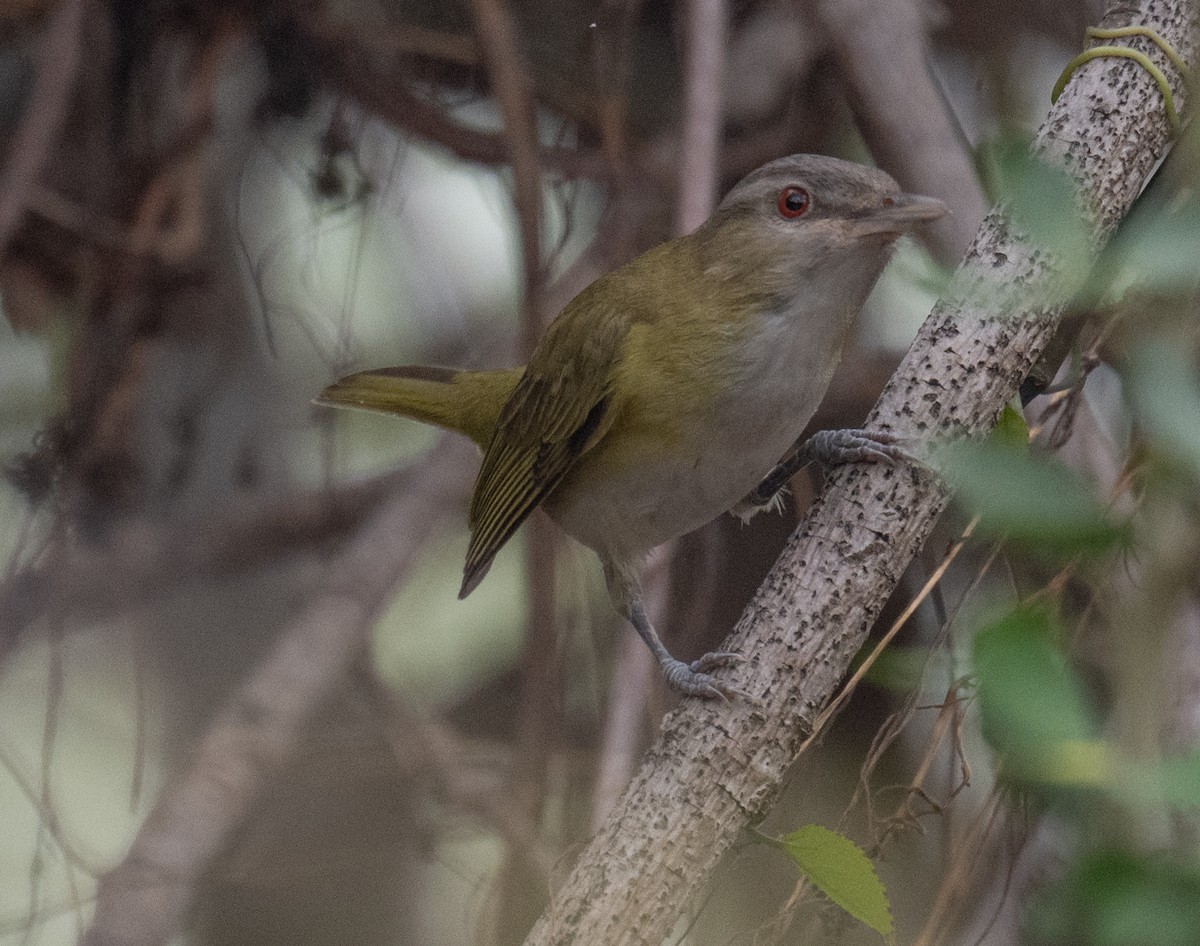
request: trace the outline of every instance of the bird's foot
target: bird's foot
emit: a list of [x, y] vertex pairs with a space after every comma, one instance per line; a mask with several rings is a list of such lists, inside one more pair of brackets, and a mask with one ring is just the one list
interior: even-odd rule
[[812, 458], [827, 468], [843, 464], [864, 462], [883, 463], [894, 466], [902, 462], [921, 464], [920, 460], [903, 445], [908, 439], [885, 431], [873, 431], [862, 429], [819, 430], [807, 443]]
[[747, 496], [729, 511], [746, 522], [759, 512], [768, 509], [781, 509], [788, 480], [810, 462], [817, 462], [826, 470], [838, 465], [863, 462], [886, 463], [893, 466], [905, 462], [921, 465], [921, 461], [903, 445], [910, 440], [888, 432], [859, 429], [821, 430], [798, 445], [773, 468]]
[[711, 676], [709, 671], [736, 664], [745, 660], [740, 654], [728, 652], [711, 652], [688, 664], [673, 657], [662, 661], [662, 668], [668, 685], [678, 692], [703, 698], [728, 700], [734, 697], [752, 698], [748, 693], [724, 683]]

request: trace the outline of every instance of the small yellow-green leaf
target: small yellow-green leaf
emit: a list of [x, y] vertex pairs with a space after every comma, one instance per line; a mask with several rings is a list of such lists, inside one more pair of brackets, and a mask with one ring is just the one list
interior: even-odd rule
[[1022, 413], [1009, 402], [1004, 408], [991, 435], [994, 441], [1010, 445], [1015, 448], [1027, 449], [1029, 440], [1029, 429]]
[[869, 858], [854, 842], [836, 832], [811, 823], [781, 838], [780, 842], [800, 870], [829, 898], [848, 913], [880, 934], [889, 943], [895, 942], [893, 920], [886, 892]]

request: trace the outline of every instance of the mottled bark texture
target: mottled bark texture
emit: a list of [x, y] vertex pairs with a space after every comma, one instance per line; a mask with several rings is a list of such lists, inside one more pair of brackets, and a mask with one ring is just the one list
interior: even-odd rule
[[[828, 702], [878, 612], [948, 502], [949, 492], [935, 475], [923, 470], [860, 466], [836, 471], [743, 615], [726, 647], [748, 657], [729, 681], [756, 698], [727, 704], [688, 699], [672, 714], [625, 796], [582, 855], [528, 940], [529, 946], [582, 943], [659, 944], [742, 831], [766, 815], [819, 710]], [[929, 317], [870, 418], [869, 425], [928, 440], [980, 435], [989, 429], [1056, 328], [1056, 271], [1049, 255], [1022, 242], [995, 210], [984, 221], [948, 294]], [[1145, 71], [1126, 59], [1093, 60], [1078, 71], [1036, 137], [1036, 148], [1049, 160], [1062, 163], [1076, 174], [1098, 248], [1122, 218], [1165, 148], [1169, 132], [1159, 91]], [[1109, 27], [1140, 23], [1155, 28], [1194, 65], [1196, 4], [1180, 0], [1150, 0], [1111, 8], [1102, 25]], [[1183, 81], [1164, 61], [1176, 98], [1181, 103]], [[1132, 44], [1163, 60], [1151, 43], [1136, 39]]]

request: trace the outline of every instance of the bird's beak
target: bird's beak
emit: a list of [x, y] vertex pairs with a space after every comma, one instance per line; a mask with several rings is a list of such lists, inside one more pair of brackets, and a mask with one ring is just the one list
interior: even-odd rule
[[870, 232], [894, 232], [898, 234], [907, 232], [921, 223], [939, 218], [948, 212], [948, 208], [941, 200], [916, 194], [898, 193], [885, 198], [877, 208], [868, 212], [861, 217], [864, 229]]

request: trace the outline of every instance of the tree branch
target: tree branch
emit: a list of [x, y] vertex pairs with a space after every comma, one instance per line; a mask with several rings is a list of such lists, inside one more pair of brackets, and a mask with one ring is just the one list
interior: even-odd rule
[[0, 181], [0, 254], [19, 225], [48, 151], [57, 140], [67, 116], [71, 93], [79, 66], [79, 42], [84, 13], [84, 0], [62, 0], [50, 15], [39, 56], [39, 68], [32, 92], [19, 124], [10, 141], [3, 177]]
[[58, 556], [20, 570], [0, 584], [0, 665], [28, 626], [53, 606], [65, 614], [81, 613], [93, 621], [113, 614], [153, 605], [160, 598], [187, 585], [196, 586], [271, 565], [286, 556], [325, 549], [358, 530], [411, 475], [407, 470], [376, 476], [332, 490], [301, 490], [265, 500], [255, 498], [231, 501], [227, 510], [164, 523], [135, 520], [117, 527], [104, 541], [95, 544], [75, 543]]
[[[760, 821], [778, 796], [786, 773], [880, 609], [948, 502], [947, 488], [928, 470], [859, 465], [836, 470], [722, 649], [739, 651], [749, 658], [729, 681], [755, 698], [726, 704], [689, 699], [665, 721], [662, 734], [616, 810], [589, 845], [527, 941], [527, 946], [601, 942], [608, 945], [660, 943], [746, 825]], [[990, 427], [1054, 331], [1061, 312], [1046, 292], [1057, 276], [1051, 255], [1012, 235], [1003, 213], [994, 210], [983, 223], [946, 299], [935, 307], [867, 423], [924, 440], [981, 435]], [[1097, 246], [1109, 237], [1160, 157], [1169, 134], [1161, 96], [1145, 70], [1125, 60], [1096, 59], [1078, 70], [1039, 132], [1035, 146], [1047, 160], [1062, 163], [1078, 178]], [[1185, 0], [1145, 0], [1136, 7], [1113, 8], [1104, 25], [1123, 25], [1133, 20], [1157, 29], [1195, 68], [1196, 3]], [[1167, 70], [1177, 98], [1184, 92], [1181, 77]], [[1158, 60], [1150, 43], [1135, 42]]]

